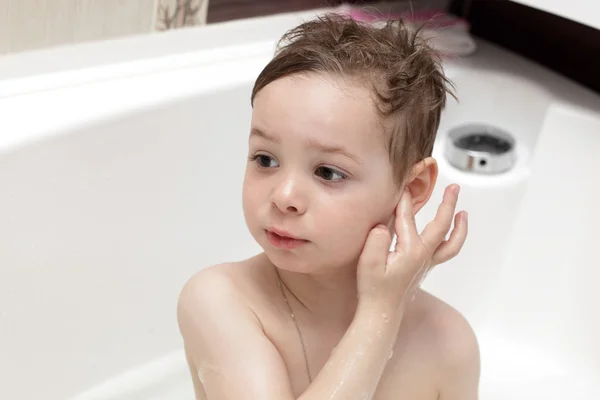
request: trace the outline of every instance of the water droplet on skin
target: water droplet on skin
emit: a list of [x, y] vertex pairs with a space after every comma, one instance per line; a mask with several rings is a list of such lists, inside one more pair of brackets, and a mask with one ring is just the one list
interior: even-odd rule
[[377, 339], [378, 338], [381, 338], [382, 337], [382, 333], [381, 330], [378, 330], [376, 334]]
[[200, 380], [204, 380], [204, 375], [205, 377], [206, 372], [205, 368], [201, 366], [202, 367], [197, 368], [197, 369], [196, 373]]
[[393, 350], [391, 350], [389, 355], [388, 360], [392, 358], [393, 356]]
[[382, 318], [385, 323], [389, 322], [389, 316], [386, 314], [382, 314]]

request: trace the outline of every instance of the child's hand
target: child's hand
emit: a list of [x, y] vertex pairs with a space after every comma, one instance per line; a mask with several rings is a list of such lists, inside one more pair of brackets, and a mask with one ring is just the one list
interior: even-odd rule
[[455, 215], [455, 226], [447, 242], [445, 238], [450, 229], [456, 206], [459, 189], [458, 185], [450, 185], [445, 191], [443, 200], [434, 219], [426, 226], [421, 235], [417, 232], [409, 189], [405, 189], [395, 213], [395, 228], [397, 240], [394, 252], [389, 251], [392, 238], [388, 227], [380, 225], [372, 229], [368, 236], [358, 263], [358, 291], [359, 301], [373, 303], [384, 306], [390, 311], [401, 311], [407, 300], [410, 300], [426, 275], [435, 265], [445, 262], [457, 255], [465, 241], [467, 233], [467, 223], [466, 212]]

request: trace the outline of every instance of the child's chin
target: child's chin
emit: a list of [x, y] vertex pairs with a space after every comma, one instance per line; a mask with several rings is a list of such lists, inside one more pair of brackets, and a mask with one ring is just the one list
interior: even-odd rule
[[340, 263], [335, 260], [326, 259], [317, 255], [312, 255], [300, 252], [297, 253], [285, 251], [284, 252], [264, 246], [263, 249], [270, 262], [278, 268], [289, 272], [318, 274], [331, 272], [335, 269], [340, 269], [344, 266]]
[[284, 270], [292, 272], [305, 273], [315, 272], [319, 270], [318, 264], [308, 258], [306, 254], [299, 254], [292, 251], [282, 251], [278, 249], [274, 249], [267, 246], [263, 246], [263, 249], [270, 262], [278, 268]]

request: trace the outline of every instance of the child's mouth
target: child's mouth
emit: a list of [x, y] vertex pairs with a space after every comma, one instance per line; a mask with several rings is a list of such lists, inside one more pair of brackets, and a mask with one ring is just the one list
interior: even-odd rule
[[272, 231], [266, 230], [269, 241], [274, 247], [285, 249], [293, 249], [299, 247], [304, 244], [309, 242], [306, 240], [293, 238], [285, 236], [282, 236]]

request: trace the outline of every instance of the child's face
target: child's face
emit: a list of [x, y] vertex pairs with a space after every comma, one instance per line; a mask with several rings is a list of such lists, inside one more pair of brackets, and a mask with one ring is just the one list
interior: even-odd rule
[[[389, 224], [399, 197], [399, 190], [395, 183], [378, 115], [367, 89], [325, 75], [312, 75], [282, 78], [266, 86], [255, 97], [249, 142], [249, 156], [258, 158], [248, 161], [243, 188], [243, 204], [246, 221], [251, 233], [275, 265], [286, 270], [317, 273], [355, 263], [370, 229], [379, 223]], [[308, 242], [291, 249], [278, 247], [269, 239], [268, 229], [279, 229]]]

